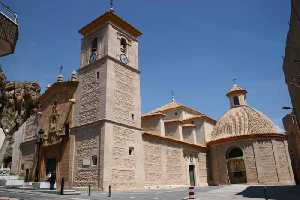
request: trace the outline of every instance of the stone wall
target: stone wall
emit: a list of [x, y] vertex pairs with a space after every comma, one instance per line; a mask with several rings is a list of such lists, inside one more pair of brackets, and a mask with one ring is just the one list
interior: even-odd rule
[[114, 70], [113, 68], [115, 82], [114, 83], [115, 88], [114, 89], [113, 94], [114, 92], [114, 100], [113, 113], [113, 117], [115, 121], [130, 125], [134, 125], [136, 115], [137, 115], [135, 107], [136, 103], [135, 93], [134, 89], [135, 89], [133, 84], [135, 80], [134, 79], [134, 73], [124, 67], [117, 64], [114, 64]]
[[247, 182], [253, 184], [293, 184], [293, 174], [291, 169], [291, 165], [289, 160], [289, 156], [286, 150], [287, 147], [285, 141], [281, 139], [271, 139], [243, 139], [230, 142], [226, 142], [210, 146], [209, 160], [210, 170], [209, 174], [210, 184], [216, 185], [221, 184], [227, 184], [230, 182], [227, 173], [226, 157], [226, 153], [230, 148], [237, 147], [241, 148], [243, 151], [243, 156], [246, 169]]
[[143, 118], [142, 121], [142, 126], [143, 130], [152, 132], [154, 134], [161, 134], [161, 118], [150, 117], [148, 118]]
[[180, 132], [180, 127], [178, 123], [165, 123], [165, 135], [168, 137], [173, 138], [179, 140], [181, 139]]
[[23, 141], [21, 142], [26, 142], [31, 141], [36, 139], [36, 137], [38, 129], [38, 121], [36, 115], [32, 115], [26, 122], [25, 133], [24, 131]]
[[[102, 163], [102, 155], [100, 150], [101, 138], [101, 125], [89, 125], [91, 126], [86, 126], [74, 129], [71, 134], [75, 136], [75, 148], [74, 152], [73, 171], [73, 187], [85, 187], [90, 184], [96, 188], [102, 188], [102, 173], [101, 169]], [[97, 156], [97, 165], [93, 165], [92, 160], [92, 156]]]
[[74, 126], [78, 126], [87, 124], [95, 122], [105, 117], [105, 101], [106, 101], [105, 97], [106, 77], [106, 68], [104, 63], [99, 63], [95, 62], [97, 63], [88, 66], [80, 70], [79, 75], [79, 85], [76, 94], [75, 114], [74, 119], [75, 123]]
[[0, 148], [1, 150], [3, 143], [4, 145], [5, 138], [5, 134], [2, 128], [0, 128]]
[[246, 167], [247, 165], [246, 173], [247, 177], [247, 181], [250, 183], [257, 183], [258, 177], [257, 170], [257, 166], [255, 158], [254, 146], [250, 143], [246, 143], [243, 147], [244, 147], [244, 153], [245, 161], [244, 159], [245, 165]]
[[190, 164], [195, 165], [196, 185], [207, 185], [207, 179], [206, 156], [205, 151], [199, 148], [185, 144], [181, 144], [164, 139], [160, 137], [148, 135], [143, 135], [144, 150], [144, 154], [145, 182], [145, 186], [151, 188], [159, 187], [178, 186], [189, 185], [189, 178], [188, 169]]
[[300, 132], [296, 119], [295, 115], [292, 114], [294, 113], [289, 113], [291, 114], [288, 114], [282, 119], [286, 132], [288, 138], [287, 140], [288, 144], [288, 148], [291, 160], [293, 170], [295, 178], [295, 181], [298, 185], [300, 182]]
[[178, 109], [174, 110], [171, 110], [163, 113], [167, 116], [164, 117], [164, 120], [172, 120], [176, 119], [181, 120], [183, 119], [183, 114], [184, 112], [182, 110]]
[[26, 129], [26, 122], [21, 126], [19, 127], [18, 131], [17, 131], [13, 134], [14, 138], [13, 150], [12, 154], [12, 158], [11, 173], [14, 174], [19, 174], [19, 173], [21, 169], [21, 154], [20, 145], [23, 141], [23, 136]]
[[63, 141], [61, 145], [61, 157], [59, 161], [59, 172], [60, 178], [59, 176], [60, 182], [62, 177], [64, 177], [65, 184], [65, 188], [71, 188], [72, 184], [72, 180], [70, 174], [70, 164], [69, 160], [71, 159], [70, 154], [70, 142], [68, 139], [67, 141]]
[[36, 152], [36, 142], [30, 141], [32, 142], [23, 143], [21, 146], [21, 168], [18, 174], [21, 175], [25, 176], [26, 169], [27, 170], [29, 170], [29, 173], [33, 179], [34, 173], [35, 160]]
[[275, 183], [279, 181], [276, 168], [276, 164], [275, 162], [273, 148], [272, 141], [258, 141], [253, 144], [256, 161], [257, 170], [258, 176], [258, 182], [261, 183]]
[[194, 134], [195, 128], [193, 127], [185, 127], [182, 129], [183, 141], [190, 143], [193, 143], [197, 141], [194, 141], [194, 137], [193, 132]]
[[107, 90], [106, 103], [107, 101], [106, 110], [106, 118], [116, 122], [136, 127], [141, 127], [141, 115], [140, 92], [140, 81], [139, 74], [128, 67], [125, 67], [113, 61], [108, 60], [108, 77]]
[[21, 175], [25, 175], [27, 168], [32, 179], [34, 175], [35, 166], [36, 162], [35, 160], [37, 144], [36, 141], [36, 137], [38, 128], [38, 124], [37, 115], [32, 115], [31, 117], [27, 119], [24, 125], [23, 135], [20, 137], [22, 138], [19, 146], [21, 155], [20, 157], [21, 161], [19, 168], [16, 172]]
[[212, 124], [207, 122], [205, 122], [203, 123], [204, 129], [204, 139], [205, 143], [209, 143], [207, 142], [211, 141], [211, 134], [213, 130], [215, 125]]
[[287, 154], [287, 145], [286, 141], [282, 142], [283, 141], [274, 140], [272, 141], [274, 154], [275, 160], [279, 181], [281, 183], [287, 183], [287, 184], [291, 182], [291, 176], [293, 179], [293, 175], [290, 164], [287, 167], [287, 163], [291, 164], [289, 156]]
[[205, 126], [205, 122], [201, 120], [194, 120], [194, 124], [197, 126], [195, 130], [196, 132], [196, 140], [197, 144], [204, 145], [206, 145], [205, 138], [205, 133], [206, 135], [204, 124]]
[[140, 153], [137, 145], [139, 141], [138, 136], [139, 132], [135, 130], [127, 128], [121, 126], [113, 125], [112, 130], [113, 128], [112, 145], [112, 172], [111, 183], [113, 188], [120, 190], [124, 190], [133, 189], [137, 187], [136, 177], [138, 168], [137, 167], [137, 160]]

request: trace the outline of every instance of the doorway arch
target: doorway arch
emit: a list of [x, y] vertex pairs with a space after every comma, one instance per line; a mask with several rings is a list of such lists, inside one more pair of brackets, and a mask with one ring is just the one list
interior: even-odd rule
[[233, 184], [245, 183], [247, 182], [246, 171], [244, 161], [243, 153], [242, 149], [238, 147], [233, 147], [235, 148], [230, 148], [226, 153], [226, 158], [228, 174], [230, 183]]

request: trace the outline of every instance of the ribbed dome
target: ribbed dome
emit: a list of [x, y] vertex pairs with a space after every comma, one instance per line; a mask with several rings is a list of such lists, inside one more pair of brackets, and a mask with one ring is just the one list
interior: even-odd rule
[[220, 118], [215, 127], [212, 133], [211, 138], [212, 140], [216, 140], [224, 138], [244, 135], [259, 134], [269, 134], [280, 133], [280, 132], [273, 122], [266, 116], [262, 113], [246, 105], [232, 108], [228, 111]]

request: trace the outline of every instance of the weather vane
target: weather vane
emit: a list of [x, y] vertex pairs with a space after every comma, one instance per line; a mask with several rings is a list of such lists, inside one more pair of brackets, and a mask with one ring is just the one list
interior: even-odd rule
[[237, 80], [237, 78], [233, 78], [232, 80], [233, 84], [236, 84]]
[[62, 74], [63, 69], [63, 65], [62, 64], [59, 68], [59, 74]]
[[173, 102], [175, 102], [175, 94], [173, 90], [171, 90], [172, 103]]

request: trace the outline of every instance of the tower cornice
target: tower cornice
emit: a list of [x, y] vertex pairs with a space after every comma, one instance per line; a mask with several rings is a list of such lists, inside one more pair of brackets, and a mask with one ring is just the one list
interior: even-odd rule
[[136, 38], [142, 35], [142, 34], [138, 29], [131, 25], [113, 12], [111, 11], [107, 11], [102, 15], [91, 22], [79, 30], [79, 34], [80, 33], [84, 36], [86, 36], [87, 35], [98, 27], [99, 27], [107, 23], [108, 22], [110, 22], [121, 28], [129, 33]]

